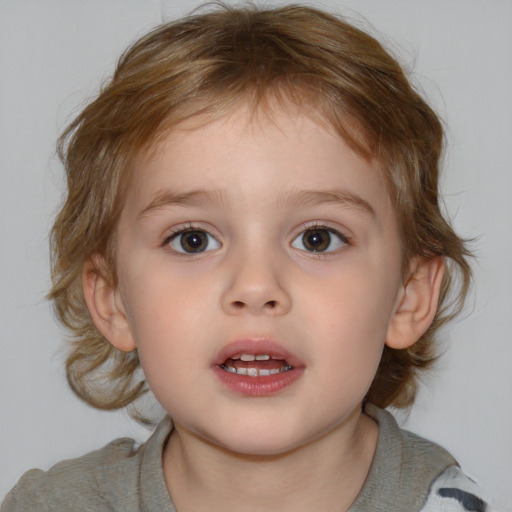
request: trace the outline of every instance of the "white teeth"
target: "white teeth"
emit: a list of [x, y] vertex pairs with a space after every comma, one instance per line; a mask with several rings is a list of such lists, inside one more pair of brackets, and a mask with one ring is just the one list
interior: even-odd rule
[[280, 373], [280, 370], [278, 369], [260, 369], [259, 371], [259, 375], [262, 376], [266, 376], [275, 374]]
[[223, 369], [230, 373], [249, 376], [251, 377], [266, 376], [272, 375], [291, 370], [294, 367], [287, 365], [280, 369], [275, 368], [273, 369], [260, 369], [252, 367], [246, 368], [237, 368], [229, 366], [223, 366]]
[[237, 356], [230, 358], [234, 360], [239, 359], [246, 362], [255, 361], [253, 360], [261, 361], [265, 361], [270, 359], [270, 355], [266, 354], [252, 355], [254, 354], [242, 354], [239, 356]]

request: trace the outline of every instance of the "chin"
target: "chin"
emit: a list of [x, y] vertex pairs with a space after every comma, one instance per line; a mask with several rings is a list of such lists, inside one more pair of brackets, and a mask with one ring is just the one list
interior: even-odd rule
[[278, 457], [289, 453], [301, 444], [299, 443], [290, 443], [290, 440], [269, 440], [260, 438], [248, 443], [248, 439], [238, 440], [230, 439], [228, 443], [224, 443], [221, 447], [225, 450], [242, 457]]
[[239, 456], [278, 456], [289, 452], [305, 442], [281, 428], [270, 428], [267, 426], [259, 428], [254, 425], [238, 425], [237, 427], [223, 430], [222, 432], [203, 432], [197, 434], [209, 443], [218, 447], [227, 452], [230, 452]]

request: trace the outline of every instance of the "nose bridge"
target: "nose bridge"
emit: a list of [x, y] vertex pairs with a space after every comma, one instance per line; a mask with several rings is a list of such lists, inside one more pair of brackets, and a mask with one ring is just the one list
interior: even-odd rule
[[245, 244], [243, 248], [234, 249], [226, 262], [229, 275], [222, 299], [223, 307], [229, 314], [235, 314], [244, 311], [255, 315], [262, 314], [280, 315], [288, 312], [291, 306], [291, 298], [285, 285], [285, 281], [283, 255], [263, 244]]

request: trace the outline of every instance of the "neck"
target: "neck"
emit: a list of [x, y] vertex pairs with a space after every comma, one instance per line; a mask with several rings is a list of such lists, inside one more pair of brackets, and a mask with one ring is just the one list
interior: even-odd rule
[[378, 427], [369, 417], [358, 411], [343, 423], [321, 437], [289, 452], [268, 456], [239, 454], [219, 447], [192, 433], [180, 425], [176, 425], [164, 451], [163, 460], [165, 480], [174, 504], [180, 512], [240, 510], [255, 512], [274, 510], [298, 512], [316, 510], [341, 512], [347, 510], [360, 492], [370, 468], [377, 441]]

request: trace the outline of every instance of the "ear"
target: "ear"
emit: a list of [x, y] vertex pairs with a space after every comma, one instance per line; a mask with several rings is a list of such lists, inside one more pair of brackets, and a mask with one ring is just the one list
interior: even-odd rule
[[96, 327], [107, 340], [115, 347], [122, 351], [128, 352], [134, 350], [136, 347], [128, 319], [117, 287], [113, 286], [107, 268], [104, 257], [95, 253], [91, 258], [84, 263], [82, 270], [82, 285], [84, 297], [91, 317]]
[[397, 307], [388, 328], [386, 343], [390, 348], [403, 349], [410, 347], [425, 333], [435, 317], [438, 303], [445, 266], [444, 260], [441, 256], [428, 259], [421, 257], [413, 258], [410, 267], [410, 276], [403, 286], [398, 301]]

